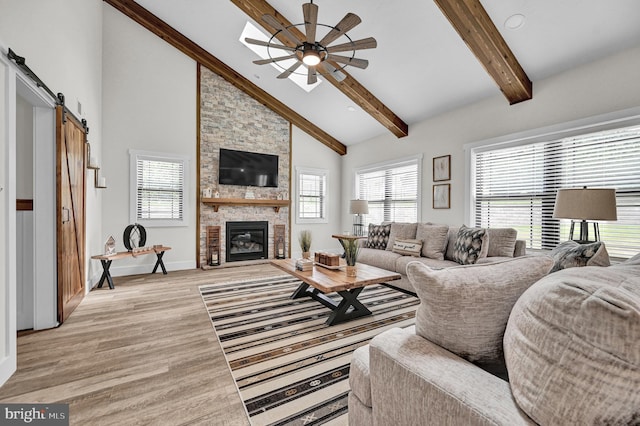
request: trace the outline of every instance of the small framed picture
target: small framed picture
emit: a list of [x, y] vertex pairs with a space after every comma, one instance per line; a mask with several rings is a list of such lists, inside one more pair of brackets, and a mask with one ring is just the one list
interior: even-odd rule
[[450, 163], [451, 155], [444, 155], [446, 156], [434, 157], [433, 160], [433, 182], [442, 181], [446, 181], [451, 179]]
[[438, 184], [433, 186], [433, 209], [450, 209], [450, 184]]

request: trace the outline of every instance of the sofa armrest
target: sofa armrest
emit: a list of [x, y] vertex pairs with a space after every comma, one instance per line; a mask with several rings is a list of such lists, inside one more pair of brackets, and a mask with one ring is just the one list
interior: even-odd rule
[[459, 425], [531, 425], [536, 424], [518, 408], [511, 394], [509, 383], [493, 375], [410, 331], [395, 328], [376, 336], [370, 343], [370, 371], [374, 425]]
[[524, 240], [516, 240], [516, 242], [514, 252], [514, 257], [525, 256], [526, 254], [526, 241]]

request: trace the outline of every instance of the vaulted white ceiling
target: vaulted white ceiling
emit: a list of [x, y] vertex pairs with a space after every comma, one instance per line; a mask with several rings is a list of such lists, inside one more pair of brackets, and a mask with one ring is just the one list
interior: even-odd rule
[[[334, 25], [349, 11], [362, 17], [362, 23], [348, 33], [354, 40], [371, 36], [377, 38], [377, 49], [359, 51], [357, 56], [369, 60], [369, 68], [362, 70], [347, 66], [350, 74], [408, 124], [411, 134], [411, 125], [444, 112], [500, 93], [497, 86], [465, 44], [432, 0], [352, 0], [347, 2], [332, 0], [313, 0], [319, 7], [318, 23]], [[536, 97], [536, 82], [576, 66], [599, 59], [640, 44], [640, 1], [636, 0], [481, 0], [485, 9], [533, 83], [533, 96]], [[163, 20], [261, 88], [346, 145], [354, 144], [389, 131], [326, 81], [308, 94], [291, 81], [275, 78], [280, 72], [269, 65], [256, 65], [251, 62], [259, 57], [239, 42], [240, 34], [249, 18], [229, 0], [136, 0], [139, 4]], [[308, 0], [269, 0], [270, 4], [292, 23], [302, 23], [302, 4]], [[504, 27], [505, 20], [515, 14], [525, 15], [524, 25], [515, 30]]]

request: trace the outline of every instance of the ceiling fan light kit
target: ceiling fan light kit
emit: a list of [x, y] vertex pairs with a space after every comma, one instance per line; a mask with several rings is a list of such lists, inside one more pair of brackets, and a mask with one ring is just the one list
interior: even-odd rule
[[[317, 23], [318, 7], [312, 1], [302, 5], [304, 19], [304, 23], [290, 25], [286, 27], [273, 16], [268, 14], [262, 15], [262, 20], [277, 30], [267, 42], [250, 38], [244, 39], [248, 43], [266, 47], [269, 59], [252, 61], [256, 64], [261, 65], [275, 63], [284, 70], [277, 78], [286, 78], [297, 70], [303, 63], [307, 68], [307, 84], [313, 84], [317, 83], [317, 74], [329, 75], [341, 82], [346, 76], [341, 71], [347, 66], [352, 66], [363, 69], [367, 68], [368, 64], [367, 60], [355, 58], [356, 50], [371, 49], [377, 46], [376, 40], [372, 37], [354, 41], [346, 33], [352, 29], [360, 23], [361, 19], [353, 13], [347, 13], [341, 21], [334, 26]], [[319, 41], [315, 40], [318, 25], [329, 28], [327, 34]], [[273, 57], [270, 49], [278, 49], [288, 51], [290, 55]], [[296, 34], [302, 32], [293, 30], [305, 26], [304, 40], [300, 40]], [[295, 59], [295, 63], [287, 68], [277, 62]], [[332, 46], [331, 44], [342, 36], [346, 37], [347, 42]], [[286, 43], [284, 45], [273, 43], [275, 37]], [[351, 52], [350, 56], [336, 55], [337, 52]]]

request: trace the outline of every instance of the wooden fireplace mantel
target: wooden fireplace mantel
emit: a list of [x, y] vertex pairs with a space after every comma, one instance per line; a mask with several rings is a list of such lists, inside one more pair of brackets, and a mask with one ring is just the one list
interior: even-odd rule
[[219, 207], [224, 205], [237, 206], [252, 206], [273, 207], [275, 212], [278, 213], [281, 207], [287, 207], [291, 204], [289, 200], [265, 199], [255, 199], [233, 198], [202, 198], [201, 200], [204, 204], [212, 206], [215, 212], [218, 212]]

